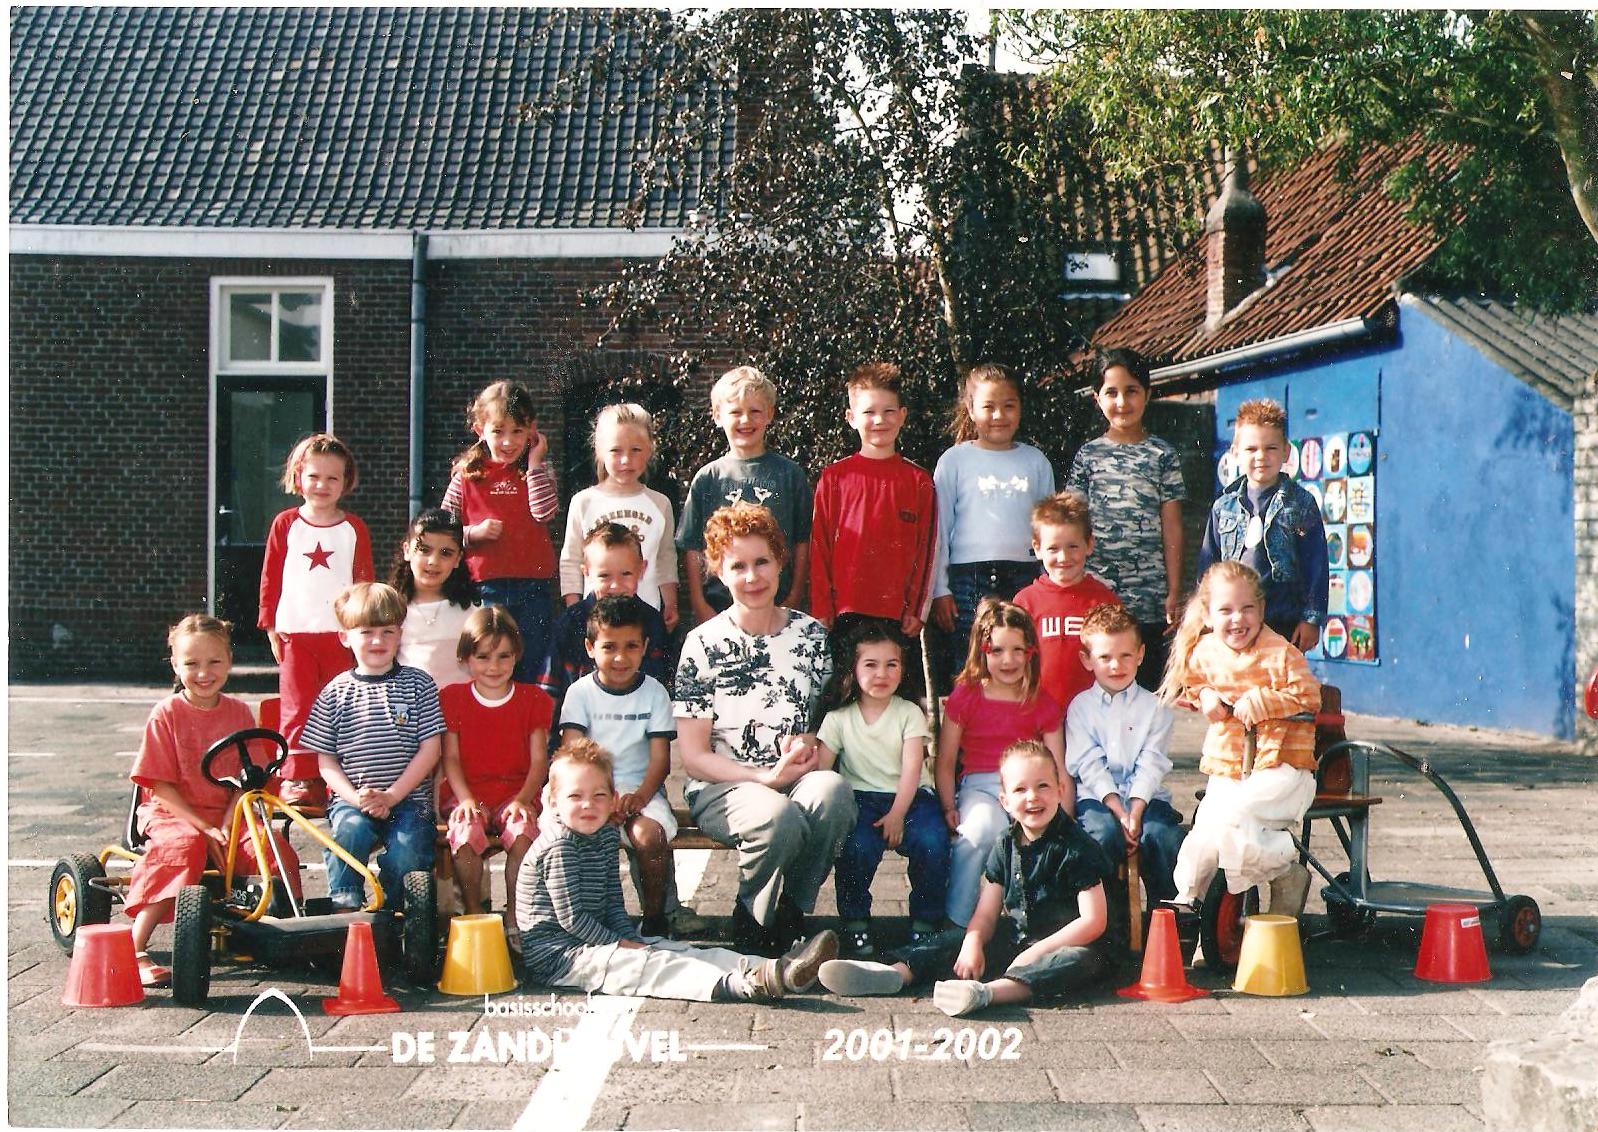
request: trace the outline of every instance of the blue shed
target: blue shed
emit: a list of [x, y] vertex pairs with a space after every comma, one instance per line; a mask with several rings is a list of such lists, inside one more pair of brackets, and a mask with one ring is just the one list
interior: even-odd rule
[[1484, 296], [1458, 297], [1406, 290], [1404, 282], [1437, 248], [1434, 234], [1405, 220], [1378, 184], [1399, 153], [1376, 154], [1350, 186], [1329, 175], [1329, 152], [1261, 184], [1257, 198], [1236, 170], [1206, 219], [1204, 236], [1099, 331], [1095, 345], [1137, 347], [1153, 360], [1156, 394], [1213, 400], [1217, 477], [1193, 498], [1200, 507], [1232, 476], [1227, 455], [1236, 408], [1247, 399], [1268, 397], [1286, 408], [1294, 453], [1287, 469], [1322, 500], [1332, 578], [1329, 617], [1311, 661], [1319, 679], [1341, 686], [1349, 710], [1421, 720], [1524, 730], [1566, 739], [1576, 736], [1576, 688], [1594, 661], [1590, 633], [1578, 644], [1578, 606], [1592, 601], [1591, 510], [1578, 514], [1578, 498], [1591, 498], [1594, 438], [1593, 384], [1598, 368], [1598, 312], [1535, 318]]

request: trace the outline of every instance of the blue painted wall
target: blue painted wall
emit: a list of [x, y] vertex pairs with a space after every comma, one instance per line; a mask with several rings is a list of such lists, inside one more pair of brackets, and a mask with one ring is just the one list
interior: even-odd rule
[[1573, 424], [1570, 416], [1415, 307], [1401, 305], [1398, 335], [1394, 344], [1257, 372], [1216, 389], [1217, 443], [1227, 445], [1237, 404], [1250, 397], [1269, 396], [1284, 402], [1295, 438], [1378, 427], [1376, 566], [1379, 664], [1315, 661], [1316, 676], [1343, 689], [1345, 707], [1354, 711], [1440, 722], [1520, 729], [1566, 738], [1573, 737], [1575, 708], [1570, 693], [1574, 661]]

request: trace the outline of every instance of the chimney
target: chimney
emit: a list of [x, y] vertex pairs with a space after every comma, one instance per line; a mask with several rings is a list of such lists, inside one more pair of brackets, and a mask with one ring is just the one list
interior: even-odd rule
[[1205, 329], [1212, 332], [1237, 304], [1265, 283], [1266, 214], [1262, 206], [1249, 190], [1247, 157], [1242, 152], [1227, 148], [1224, 187], [1205, 217], [1207, 272]]

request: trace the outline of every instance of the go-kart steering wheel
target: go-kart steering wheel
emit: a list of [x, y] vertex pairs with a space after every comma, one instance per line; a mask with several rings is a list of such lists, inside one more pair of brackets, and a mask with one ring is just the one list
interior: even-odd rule
[[[252, 727], [233, 732], [214, 743], [202, 756], [201, 771], [205, 778], [214, 784], [242, 790], [262, 789], [271, 774], [281, 766], [288, 754], [288, 744], [283, 736], [270, 728]], [[212, 762], [227, 750], [236, 746], [240, 763], [240, 773], [235, 777], [218, 777], [211, 772]], [[272, 742], [277, 748], [277, 754], [263, 766], [257, 764], [251, 757], [248, 744], [257, 740]]]

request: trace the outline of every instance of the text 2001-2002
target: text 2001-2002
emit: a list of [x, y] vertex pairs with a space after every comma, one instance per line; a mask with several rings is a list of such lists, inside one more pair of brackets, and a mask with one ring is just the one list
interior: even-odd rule
[[919, 1036], [912, 1030], [892, 1030], [884, 1028], [874, 1030], [830, 1028], [824, 1032], [821, 1057], [823, 1061], [952, 1060], [1019, 1060], [1022, 1031], [1016, 1027], [946, 1028], [933, 1029], [929, 1037]]

